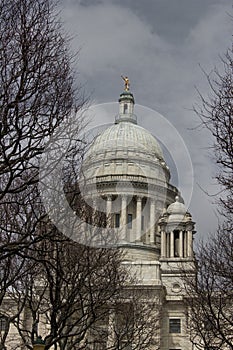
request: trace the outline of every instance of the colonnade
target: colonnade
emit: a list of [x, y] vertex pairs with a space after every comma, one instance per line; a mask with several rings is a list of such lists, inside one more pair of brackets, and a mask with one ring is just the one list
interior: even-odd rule
[[[109, 194], [103, 198], [105, 198], [104, 205], [106, 207], [101, 209], [106, 212], [106, 227], [115, 227], [115, 215], [119, 214], [119, 231], [121, 240], [127, 242], [141, 242], [143, 236], [143, 242], [153, 245], [155, 244], [155, 232], [156, 212], [162, 208], [157, 208], [155, 199], [146, 197], [142, 195], [131, 196], [127, 196], [127, 194], [123, 194], [119, 196], [120, 201], [118, 204], [118, 208], [114, 207], [114, 195]], [[185, 222], [177, 223], [174, 229], [168, 227], [166, 223], [161, 232], [161, 258], [173, 258], [177, 257], [184, 258], [193, 258], [193, 233], [191, 228], [190, 230], [190, 224], [186, 226]], [[132, 214], [132, 229], [129, 229], [128, 214]], [[98, 208], [98, 199], [93, 199], [93, 205]], [[135, 205], [128, 205], [133, 198]], [[141, 221], [144, 217], [144, 222]], [[147, 207], [145, 209], [145, 203]]]
[[[169, 232], [162, 231], [161, 234], [161, 257], [164, 258], [169, 258], [178, 257], [183, 258], [188, 257], [192, 258], [193, 256], [193, 246], [192, 248], [193, 240], [192, 231], [188, 230], [187, 231], [184, 226], [184, 228], [177, 230], [172, 230]], [[175, 239], [176, 237], [176, 241], [175, 243]]]
[[[151, 198], [146, 198], [141, 195], [133, 196], [136, 201], [136, 209], [134, 209], [129, 212], [128, 203], [129, 198], [133, 198], [126, 195], [128, 194], [122, 194], [120, 197], [121, 202], [119, 207], [120, 221], [120, 228], [122, 237], [125, 241], [127, 239], [128, 223], [128, 214], [131, 214], [134, 222], [133, 226], [133, 230], [130, 239], [132, 241], [140, 242], [143, 233], [147, 232], [147, 242], [145, 243], [153, 244], [155, 243], [154, 232], [155, 219], [156, 211], [156, 207], [155, 200]], [[105, 198], [106, 202], [106, 209], [107, 227], [111, 227], [114, 226], [114, 214], [116, 214], [115, 209], [113, 212], [113, 196], [108, 194]], [[148, 201], [148, 209], [144, 212], [143, 202], [144, 198]], [[142, 222], [143, 216], [145, 213], [147, 220], [144, 222]], [[145, 228], [143, 227], [145, 224]]]

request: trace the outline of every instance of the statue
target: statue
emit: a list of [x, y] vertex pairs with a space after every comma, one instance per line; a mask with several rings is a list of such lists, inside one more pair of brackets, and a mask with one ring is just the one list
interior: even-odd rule
[[129, 91], [130, 82], [128, 77], [126, 75], [125, 78], [122, 74], [121, 76], [123, 80], [124, 80], [125, 84], [124, 90], [127, 91]]

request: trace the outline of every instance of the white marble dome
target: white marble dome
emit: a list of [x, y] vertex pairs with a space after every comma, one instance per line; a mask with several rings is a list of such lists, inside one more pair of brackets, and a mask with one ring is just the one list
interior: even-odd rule
[[86, 155], [84, 165], [86, 178], [92, 178], [111, 175], [112, 176], [116, 175], [139, 176], [147, 178], [149, 182], [160, 181], [164, 183], [169, 182], [170, 176], [169, 169], [163, 158], [163, 153], [159, 144], [155, 137], [148, 131], [137, 124], [136, 116], [134, 114], [134, 98], [132, 93], [128, 91], [124, 91], [120, 96], [119, 101], [119, 113], [115, 120], [115, 124], [110, 127], [95, 138]]
[[123, 121], [119, 123], [112, 126], [99, 135], [94, 141], [89, 150], [87, 154], [87, 158], [94, 158], [100, 154], [106, 158], [108, 152], [112, 152], [115, 150], [128, 151], [132, 151], [136, 153], [142, 154], [149, 155], [155, 160], [156, 159], [163, 161], [163, 154], [158, 142], [155, 138], [150, 132], [139, 126], [130, 122], [123, 122]]
[[90, 191], [103, 196], [110, 195], [117, 195], [117, 193], [125, 193], [134, 196], [139, 195], [145, 198], [152, 198], [161, 204], [157, 205], [161, 210], [165, 207], [173, 202], [178, 190], [170, 184], [170, 171], [164, 159], [162, 150], [156, 138], [147, 130], [137, 124], [137, 120], [134, 114], [134, 98], [132, 93], [128, 91], [124, 91], [120, 96], [119, 101], [119, 113], [115, 119], [115, 123], [95, 138], [86, 154], [83, 164], [82, 171], [82, 177], [80, 183], [87, 187], [86, 192]]

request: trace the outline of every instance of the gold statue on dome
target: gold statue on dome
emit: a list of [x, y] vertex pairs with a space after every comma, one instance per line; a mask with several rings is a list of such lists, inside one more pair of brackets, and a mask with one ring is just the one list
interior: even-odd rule
[[126, 75], [125, 78], [122, 74], [121, 76], [125, 83], [124, 89], [125, 91], [129, 91], [130, 82], [128, 77]]

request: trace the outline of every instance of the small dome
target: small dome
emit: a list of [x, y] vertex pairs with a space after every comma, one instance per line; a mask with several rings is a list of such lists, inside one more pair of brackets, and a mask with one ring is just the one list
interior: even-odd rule
[[169, 214], [168, 221], [169, 222], [178, 222], [182, 221], [187, 211], [184, 204], [181, 202], [179, 196], [176, 196], [175, 201], [175, 202], [169, 205], [167, 209], [167, 214]]
[[187, 211], [184, 204], [181, 201], [180, 203], [180, 199], [178, 195], [177, 197], [176, 195], [175, 202], [169, 205], [167, 209], [167, 213], [170, 215], [179, 214], [185, 215]]

